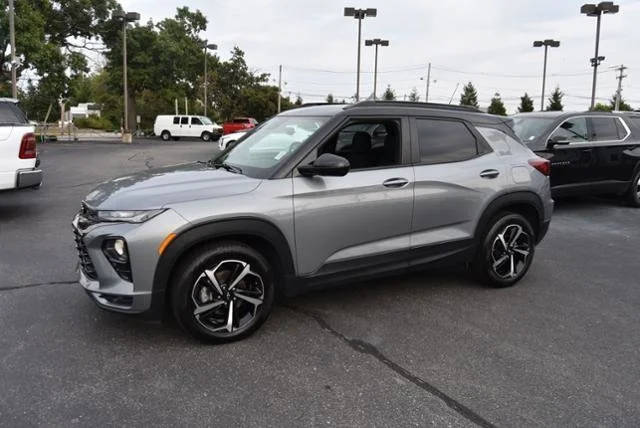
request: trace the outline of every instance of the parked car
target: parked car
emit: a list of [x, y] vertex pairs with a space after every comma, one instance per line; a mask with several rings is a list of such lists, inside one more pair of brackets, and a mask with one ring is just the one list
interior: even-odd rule
[[17, 100], [8, 98], [0, 98], [0, 190], [35, 188], [39, 187], [42, 181], [42, 171], [38, 168], [39, 162], [37, 157], [36, 140], [34, 132], [34, 126], [28, 121], [26, 116], [19, 106]]
[[174, 115], [157, 115], [154, 125], [154, 131], [155, 135], [159, 136], [165, 141], [169, 141], [170, 139], [177, 140], [182, 137], [193, 137], [200, 138], [204, 141], [218, 140], [222, 133], [222, 127], [211, 121], [208, 117], [202, 116]]
[[239, 117], [232, 120], [223, 123], [223, 135], [234, 133], [240, 131], [245, 131], [249, 129], [254, 128], [258, 123], [255, 119], [246, 117]]
[[220, 150], [225, 150], [229, 145], [234, 143], [236, 142], [247, 134], [247, 131], [242, 131], [240, 132], [235, 132], [230, 134], [224, 135], [218, 140], [218, 145]]
[[310, 106], [284, 112], [264, 123], [241, 142], [210, 161], [149, 170], [101, 184], [82, 201], [82, 211], [72, 220], [80, 257], [80, 283], [99, 307], [117, 312], [158, 314], [168, 307], [183, 328], [200, 339], [215, 342], [235, 341], [255, 331], [268, 318], [277, 291], [289, 296], [320, 285], [379, 278], [383, 274], [421, 268], [436, 262], [461, 262], [470, 267], [478, 279], [494, 287], [512, 286], [525, 275], [533, 260], [535, 248], [547, 232], [553, 208], [549, 185], [549, 164], [518, 141], [505, 119], [462, 107], [435, 104], [367, 101], [350, 106], [338, 105]]
[[629, 113], [583, 112], [577, 113], [546, 112], [542, 113], [524, 113], [513, 116], [514, 131], [535, 153], [551, 161], [551, 180], [552, 192], [555, 197], [590, 194], [614, 194], [624, 197], [629, 204], [640, 208], [640, 113]]

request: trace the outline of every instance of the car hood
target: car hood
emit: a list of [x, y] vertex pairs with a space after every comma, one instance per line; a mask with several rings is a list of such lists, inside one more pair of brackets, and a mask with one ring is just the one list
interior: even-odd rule
[[161, 208], [169, 204], [204, 199], [208, 199], [250, 192], [260, 184], [262, 180], [250, 178], [240, 174], [233, 173], [221, 168], [215, 169], [204, 163], [191, 163], [152, 169], [100, 183], [92, 192], [88, 194], [84, 201], [90, 208], [100, 210], [140, 210]]

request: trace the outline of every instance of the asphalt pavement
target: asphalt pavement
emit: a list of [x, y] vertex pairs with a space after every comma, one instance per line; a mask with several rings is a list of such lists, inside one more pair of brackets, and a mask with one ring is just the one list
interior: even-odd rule
[[255, 335], [241, 342], [220, 346], [202, 345], [184, 334], [172, 323], [160, 323], [98, 310], [77, 284], [77, 262], [70, 223], [84, 195], [102, 180], [157, 166], [211, 158], [217, 149], [215, 144], [190, 141], [169, 142], [148, 141], [130, 145], [107, 143], [49, 143], [39, 146], [46, 180], [39, 190], [0, 193], [0, 426], [143, 426], [414, 426], [640, 426], [640, 282], [637, 262], [640, 251], [640, 210], [625, 207], [615, 200], [589, 198], [559, 201], [548, 236], [537, 249], [535, 261], [527, 277], [514, 287], [499, 290], [482, 287], [455, 270], [436, 271], [370, 281], [304, 295], [278, 304], [271, 318]]

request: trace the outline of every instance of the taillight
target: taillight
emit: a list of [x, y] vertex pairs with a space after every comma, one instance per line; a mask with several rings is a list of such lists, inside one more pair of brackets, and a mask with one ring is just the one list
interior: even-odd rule
[[36, 138], [34, 133], [28, 133], [23, 135], [20, 148], [19, 155], [19, 159], [31, 159], [36, 158]]
[[540, 172], [541, 173], [546, 176], [550, 176], [551, 170], [551, 165], [549, 160], [541, 158], [537, 158], [535, 159], [531, 159], [528, 161], [530, 165]]

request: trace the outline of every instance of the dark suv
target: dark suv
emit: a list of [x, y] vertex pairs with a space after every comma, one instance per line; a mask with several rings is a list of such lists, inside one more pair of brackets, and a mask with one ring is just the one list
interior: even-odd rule
[[640, 113], [604, 112], [565, 113], [561, 112], [545, 112], [543, 113], [522, 113], [514, 116], [514, 131], [535, 153], [551, 161], [551, 184], [554, 197], [583, 194], [616, 194], [624, 197], [632, 206], [640, 207]]
[[80, 283], [99, 307], [119, 312], [140, 313], [169, 307], [182, 327], [198, 337], [212, 341], [227, 341], [242, 338], [258, 328], [270, 313], [275, 293], [294, 294], [318, 285], [378, 277], [389, 272], [418, 268], [436, 261], [451, 260], [466, 262], [481, 281], [497, 287], [512, 286], [525, 275], [534, 257], [535, 247], [547, 231], [553, 208], [548, 179], [549, 164], [519, 142], [503, 118], [459, 107], [413, 103], [364, 102], [349, 106], [329, 105], [303, 107], [276, 115], [234, 146], [208, 161], [150, 170], [102, 183], [83, 200], [82, 210], [73, 221], [81, 268]]

